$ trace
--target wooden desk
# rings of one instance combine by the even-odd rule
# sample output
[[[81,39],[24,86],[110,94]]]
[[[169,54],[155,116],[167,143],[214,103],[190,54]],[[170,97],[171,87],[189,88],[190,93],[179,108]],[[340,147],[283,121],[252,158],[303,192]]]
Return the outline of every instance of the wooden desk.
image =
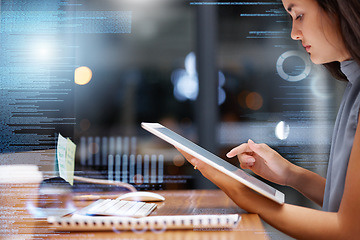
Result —
[[[62,233],[54,231],[44,220],[37,220],[32,231],[34,239],[122,239],[143,240],[154,239],[159,240],[166,239],[175,240],[190,239],[198,240],[203,239],[210,240],[222,239],[226,240],[237,239],[269,239],[258,215],[254,214],[247,214],[233,203],[231,199],[226,196],[221,190],[169,190],[164,191],[155,191],[161,194],[167,199],[163,202],[158,202],[158,207],[151,215],[157,215],[212,214],[231,214],[235,213],[240,214],[242,218],[236,228],[231,230],[213,231],[189,230],[169,230],[161,232],[155,232],[149,231],[142,233],[138,233],[130,231],[114,232],[76,232]],[[82,207],[91,203],[88,201],[78,201],[75,205]]]

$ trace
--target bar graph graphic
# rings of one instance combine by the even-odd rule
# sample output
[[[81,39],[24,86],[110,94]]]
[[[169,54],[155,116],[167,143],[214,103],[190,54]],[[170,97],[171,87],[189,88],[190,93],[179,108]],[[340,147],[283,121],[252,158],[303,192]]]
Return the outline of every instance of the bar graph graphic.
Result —
[[[108,137],[92,136],[80,138],[79,155],[80,153],[80,167],[91,167],[100,171],[107,180],[129,183],[138,188],[145,189],[161,189],[164,182],[164,156],[161,154],[157,155],[153,154],[137,154],[137,137],[132,137],[112,136]]]

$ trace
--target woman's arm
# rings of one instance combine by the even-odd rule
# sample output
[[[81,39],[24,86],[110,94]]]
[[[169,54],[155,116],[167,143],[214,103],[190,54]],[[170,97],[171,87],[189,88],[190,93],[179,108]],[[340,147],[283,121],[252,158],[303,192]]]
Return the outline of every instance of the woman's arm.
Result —
[[[295,189],[314,202],[320,206],[324,205],[323,204],[323,198],[325,189],[326,179],[323,177],[313,172],[295,165],[290,171],[288,180],[287,185]]]
[[[237,156],[239,160],[241,168],[249,169],[258,175],[270,181],[283,185],[289,186],[294,188],[319,205],[322,206],[322,205],[326,179],[319,175],[306,169],[296,166],[285,159],[278,153],[265,144],[257,144],[251,140],[231,150],[227,155],[229,157]]]
[[[281,205],[253,191],[249,188],[239,182],[235,181],[230,177],[214,168],[197,159],[188,158],[192,164],[197,166],[204,176],[216,184],[221,189],[241,208],[249,212],[258,214],[261,218],[274,227],[287,234],[297,239],[347,239],[354,236],[360,236],[360,231],[357,227],[358,220],[354,218],[356,215],[352,217],[348,213],[354,214],[351,211],[347,213],[333,213],[287,204]],[[348,204],[344,202],[343,204]]]
[[[220,184],[219,187],[241,208],[249,212],[258,214],[265,221],[277,229],[297,239],[346,239],[341,228],[341,225],[338,219],[338,213],[325,212],[321,211],[289,204],[280,205],[255,192],[244,186],[240,187],[236,190]]]

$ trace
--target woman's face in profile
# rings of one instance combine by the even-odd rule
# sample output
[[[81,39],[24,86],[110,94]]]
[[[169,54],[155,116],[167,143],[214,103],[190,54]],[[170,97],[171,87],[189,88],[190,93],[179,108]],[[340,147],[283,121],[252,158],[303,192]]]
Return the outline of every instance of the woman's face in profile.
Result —
[[[335,19],[331,19],[327,13],[320,7],[316,0],[282,0],[285,9],[290,15],[292,19],[292,26],[291,37],[295,40],[300,40],[305,49],[309,54],[312,61],[316,64],[322,64],[336,61],[340,62],[351,58],[346,48],[342,39],[337,21]]]

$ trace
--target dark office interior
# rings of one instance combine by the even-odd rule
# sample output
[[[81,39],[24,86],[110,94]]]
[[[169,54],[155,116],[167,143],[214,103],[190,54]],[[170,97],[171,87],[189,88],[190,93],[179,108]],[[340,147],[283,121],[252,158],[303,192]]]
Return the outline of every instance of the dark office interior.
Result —
[[[177,189],[211,189],[216,187],[191,166],[174,147],[141,128],[141,122],[158,122],[196,143],[238,167],[238,159],[228,159],[225,155],[230,149],[250,139],[270,145],[286,158],[297,164],[317,172],[325,177],[332,130],[344,83],[332,79],[321,66],[312,65],[299,43],[291,39],[289,18],[283,9],[281,1],[224,1],[212,2],[180,0],[73,0],[44,2],[40,0],[14,2],[1,0],[2,13],[1,80],[2,88],[1,101],[2,137],[0,150],[4,153],[55,148],[58,133],[68,137],[77,145],[76,152],[75,174],[82,176],[128,182],[142,190]],[[280,186],[272,185],[287,193],[288,202],[308,206],[311,202],[294,191]],[[75,70],[84,67],[91,74],[90,81],[81,85],[74,82]],[[126,162],[127,169],[119,168]]]

